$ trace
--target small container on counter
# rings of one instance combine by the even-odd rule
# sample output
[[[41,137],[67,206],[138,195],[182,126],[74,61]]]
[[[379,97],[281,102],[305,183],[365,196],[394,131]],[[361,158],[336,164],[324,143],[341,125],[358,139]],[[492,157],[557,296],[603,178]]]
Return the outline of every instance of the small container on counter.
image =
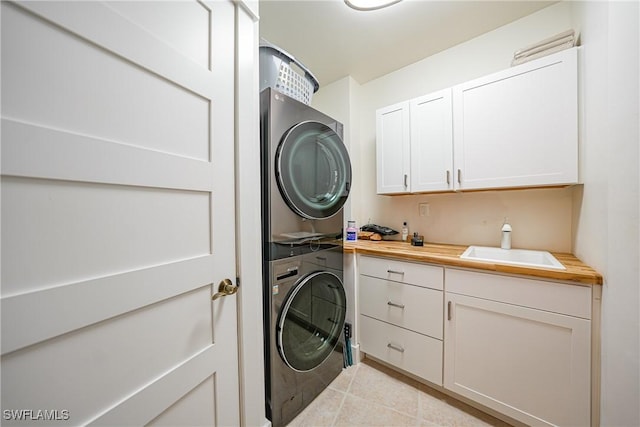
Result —
[[[346,231],[346,241],[355,241],[357,240],[358,232],[355,221],[348,221],[348,225]]]
[[[411,245],[414,246],[423,246],[424,244],[424,236],[418,235],[417,231],[416,233],[415,231],[414,233],[411,240]]]

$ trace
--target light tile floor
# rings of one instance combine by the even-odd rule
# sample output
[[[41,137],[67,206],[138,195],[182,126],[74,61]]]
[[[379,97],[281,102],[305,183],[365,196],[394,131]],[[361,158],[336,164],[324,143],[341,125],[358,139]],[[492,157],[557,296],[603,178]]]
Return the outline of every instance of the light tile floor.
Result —
[[[343,371],[303,412],[290,423],[288,427],[383,426],[414,426],[423,427],[446,426],[474,427],[479,426],[494,426],[505,427],[510,425],[462,403],[373,361],[366,360]]]

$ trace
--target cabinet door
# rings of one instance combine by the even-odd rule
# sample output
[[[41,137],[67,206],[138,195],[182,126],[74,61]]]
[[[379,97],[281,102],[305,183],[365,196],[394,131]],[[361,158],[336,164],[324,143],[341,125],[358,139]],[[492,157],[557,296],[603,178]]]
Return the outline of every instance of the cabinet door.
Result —
[[[411,135],[411,192],[445,191],[453,189],[452,175],[453,165],[453,145],[452,122],[451,88],[411,100],[410,105]]]
[[[377,110],[376,115],[376,153],[377,175],[377,194],[383,194],[410,193],[410,131],[409,102],[404,102]]]
[[[578,183],[577,47],[457,86],[453,88],[454,128],[454,157],[456,176],[456,187],[463,190],[470,189],[543,186]]]
[[[590,425],[590,322],[584,319],[466,296],[446,293],[444,384],[446,388],[530,425]]]

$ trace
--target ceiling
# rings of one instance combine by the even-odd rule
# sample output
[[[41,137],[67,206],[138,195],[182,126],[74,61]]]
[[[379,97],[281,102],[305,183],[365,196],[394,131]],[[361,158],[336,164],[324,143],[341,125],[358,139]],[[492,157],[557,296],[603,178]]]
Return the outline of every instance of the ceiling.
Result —
[[[362,84],[530,14],[556,2],[522,0],[500,1],[461,1],[405,0],[388,8],[374,11],[358,11],[350,9],[342,0],[260,0],[260,36],[283,49],[298,59],[319,79],[321,87],[349,75]]]

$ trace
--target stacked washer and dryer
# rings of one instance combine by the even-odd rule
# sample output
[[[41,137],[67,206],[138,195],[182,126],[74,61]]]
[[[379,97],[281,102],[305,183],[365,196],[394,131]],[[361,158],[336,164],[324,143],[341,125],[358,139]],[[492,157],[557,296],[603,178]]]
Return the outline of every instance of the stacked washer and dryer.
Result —
[[[268,87],[261,92],[261,116],[263,281],[266,393],[266,412],[274,427],[286,425],[308,405],[343,369],[343,329],[347,305],[343,281],[343,254],[342,250],[343,206],[348,196],[351,183],[351,167],[348,154],[342,140],[344,126],[334,119],[287,95]]]

